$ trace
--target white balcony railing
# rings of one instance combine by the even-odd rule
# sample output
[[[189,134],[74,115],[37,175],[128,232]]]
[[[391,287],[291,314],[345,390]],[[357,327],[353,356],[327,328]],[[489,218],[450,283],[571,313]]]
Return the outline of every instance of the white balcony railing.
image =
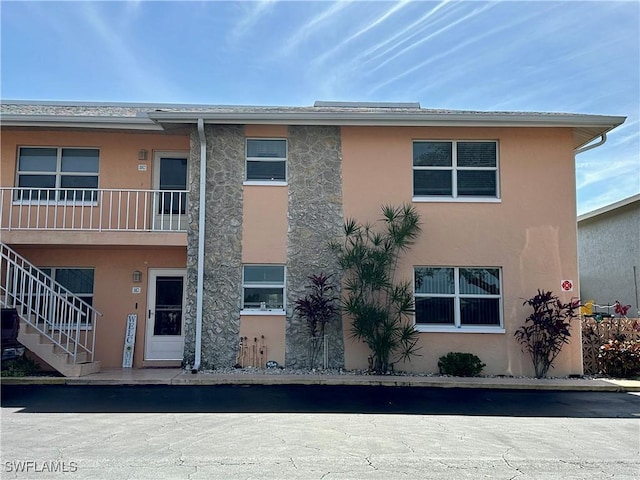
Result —
[[[186,232],[187,226],[188,192],[183,190],[136,190],[114,189],[46,189],[15,187],[0,187],[0,230],[47,230],[70,231],[121,232],[153,232],[157,231]]]

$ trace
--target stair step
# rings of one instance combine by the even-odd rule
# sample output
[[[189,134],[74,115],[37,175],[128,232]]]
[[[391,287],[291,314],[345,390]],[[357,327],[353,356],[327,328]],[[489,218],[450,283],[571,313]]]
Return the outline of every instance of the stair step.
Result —
[[[73,357],[62,349],[60,346],[56,345],[49,339],[40,333],[36,332],[32,333],[25,333],[21,327],[18,338],[19,342],[47,363],[64,375],[70,377],[77,377],[99,372],[102,364],[98,361],[90,362],[86,352],[79,352],[76,356],[76,363],[73,362]]]

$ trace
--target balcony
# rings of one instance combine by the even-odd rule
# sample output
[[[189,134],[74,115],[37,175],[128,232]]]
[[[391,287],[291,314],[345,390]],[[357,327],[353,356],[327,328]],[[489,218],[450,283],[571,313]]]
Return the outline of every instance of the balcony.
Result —
[[[0,187],[0,234],[4,243],[28,243],[103,244],[186,245],[186,234],[188,222],[188,191],[180,190],[77,189],[45,189],[14,187]]]

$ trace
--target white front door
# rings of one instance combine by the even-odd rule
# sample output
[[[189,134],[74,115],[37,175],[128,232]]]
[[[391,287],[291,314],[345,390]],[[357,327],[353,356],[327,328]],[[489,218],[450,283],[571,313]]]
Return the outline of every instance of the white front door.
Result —
[[[145,349],[145,360],[182,360],[184,345],[184,315],[186,294],[185,290],[186,282],[186,269],[149,269],[148,304]]]
[[[155,152],[154,156],[153,177],[153,188],[160,191],[154,194],[154,230],[186,230],[187,220],[186,214],[187,210],[187,196],[185,192],[187,189],[188,153],[182,152]]]

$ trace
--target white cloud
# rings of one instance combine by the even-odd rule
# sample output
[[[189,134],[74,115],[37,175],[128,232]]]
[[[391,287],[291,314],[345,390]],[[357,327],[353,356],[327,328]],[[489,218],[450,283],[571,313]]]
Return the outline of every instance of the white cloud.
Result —
[[[324,28],[333,28],[336,26],[330,22],[333,18],[347,8],[352,3],[351,0],[343,0],[331,4],[331,6],[313,17],[305,23],[294,33],[284,41],[284,46],[279,53],[283,56],[287,56],[300,47],[304,41],[315,34],[320,30]]]
[[[249,2],[244,2],[239,5],[250,7],[245,14],[233,28],[230,35],[232,42],[235,42],[253,31],[253,27],[268,14],[277,1],[273,0],[259,0],[261,1]]]
[[[104,46],[109,57],[104,59],[105,63],[104,68],[113,68],[127,85],[133,94],[147,96],[152,92],[154,97],[168,100],[176,94],[177,89],[166,83],[160,74],[145,63],[143,56],[133,50],[131,42],[127,41],[127,33],[124,29],[116,30],[104,12],[99,10],[101,4],[91,2],[81,3],[83,20],[87,26],[91,28]]]
[[[464,48],[466,46],[505,28],[507,28],[503,26],[479,35],[459,44],[455,47],[441,53],[435,56],[431,56],[426,60],[417,64],[410,68],[404,70],[400,73],[381,82],[371,88],[368,93],[372,93],[403,78],[408,76],[441,58],[451,55],[454,52]],[[384,65],[422,44],[430,40],[444,32],[496,6],[490,3],[475,9],[466,15],[427,36],[418,42],[416,42],[388,58],[373,68],[372,72],[378,70]]]
[[[325,62],[338,51],[346,46],[347,44],[383,23],[394,14],[409,4],[411,0],[404,0],[395,4],[375,20],[366,26],[337,44],[336,46],[320,55],[312,62],[316,67]]]

